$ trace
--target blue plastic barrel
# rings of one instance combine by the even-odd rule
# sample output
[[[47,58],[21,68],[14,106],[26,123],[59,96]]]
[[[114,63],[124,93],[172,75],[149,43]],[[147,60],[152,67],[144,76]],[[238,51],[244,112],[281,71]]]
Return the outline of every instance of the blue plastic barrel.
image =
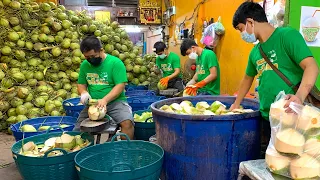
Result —
[[[78,105],[80,102],[80,98],[70,98],[72,99],[68,99],[64,101],[63,102],[63,107],[66,112],[66,115],[69,116],[70,116],[78,118],[78,116],[79,116],[81,112],[85,107],[84,105]]]
[[[251,113],[236,115],[213,116],[197,115],[199,116],[182,115],[164,112],[158,109],[164,105],[169,105],[173,103],[179,103],[185,100],[191,101],[194,105],[200,101],[204,101],[211,103],[217,100],[229,106],[234,102],[235,97],[209,96],[173,98],[156,102],[151,105],[151,109],[153,114],[153,119],[156,123],[156,132],[157,142],[165,151],[165,155],[161,180],[228,180],[237,179],[238,173],[238,169],[240,162],[259,158],[260,150],[260,133],[259,129],[260,121],[259,103],[251,99],[245,99],[242,104],[246,108],[250,108],[256,111]]]
[[[127,91],[140,90],[148,90],[148,87],[147,86],[139,85],[135,85],[129,84],[125,86],[125,90]]]
[[[152,90],[136,90],[132,91],[126,91],[125,94],[127,97],[140,96],[156,96],[156,92]]]
[[[151,104],[160,100],[162,100],[166,98],[163,96],[139,96],[137,97],[131,97],[127,98],[128,104],[132,107],[132,111],[137,111],[144,110],[148,109]]]

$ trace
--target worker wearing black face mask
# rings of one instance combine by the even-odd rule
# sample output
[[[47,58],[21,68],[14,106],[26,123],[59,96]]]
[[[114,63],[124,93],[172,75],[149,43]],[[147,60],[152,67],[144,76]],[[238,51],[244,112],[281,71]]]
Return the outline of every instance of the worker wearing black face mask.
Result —
[[[127,81],[126,68],[122,61],[118,58],[105,53],[100,41],[96,36],[88,36],[81,43],[80,48],[86,59],[82,64],[81,63],[78,81],[78,91],[81,96],[81,103],[87,105],[90,99],[98,99],[97,107],[103,109],[107,110],[107,114],[118,124],[121,126],[121,131],[126,134],[133,140],[134,128],[133,118],[131,108],[128,104],[124,92],[125,84]],[[80,125],[82,121],[88,117],[88,108],[85,108],[80,114],[74,130],[80,130]]]

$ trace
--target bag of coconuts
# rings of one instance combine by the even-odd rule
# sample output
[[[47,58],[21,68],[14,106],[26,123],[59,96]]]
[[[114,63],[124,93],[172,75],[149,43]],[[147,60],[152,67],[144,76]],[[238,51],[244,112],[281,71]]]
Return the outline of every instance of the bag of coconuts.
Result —
[[[269,117],[271,128],[271,138],[266,153],[265,159],[267,166],[271,172],[294,179],[320,179],[320,110],[310,105],[302,105],[291,103],[289,107],[293,110],[293,113],[286,113],[284,106],[286,103],[285,97],[286,95],[283,91],[276,97],[276,101],[271,105]]]

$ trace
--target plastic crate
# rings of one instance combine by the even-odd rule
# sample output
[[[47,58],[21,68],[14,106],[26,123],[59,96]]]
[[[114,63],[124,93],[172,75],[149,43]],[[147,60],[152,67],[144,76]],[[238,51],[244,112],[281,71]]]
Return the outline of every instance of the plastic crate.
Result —
[[[45,117],[35,118],[16,123],[11,125],[10,128],[13,134],[16,141],[18,141],[24,138],[46,133],[46,131],[30,132],[24,132],[20,131],[20,127],[21,127],[26,124],[34,126],[37,130],[41,125],[44,126],[54,126],[64,124],[68,125],[70,126],[62,129],[65,131],[72,131],[77,121],[77,118],[69,116],[47,116],[49,117]],[[60,132],[60,130],[58,129],[53,129],[49,132]]]
[[[148,96],[144,97],[144,96],[139,97],[135,96],[137,97],[131,97],[127,98],[128,103],[132,108],[133,113],[135,111],[144,110],[148,109],[148,108],[151,104],[160,100],[166,99],[166,97],[162,96]]]
[[[68,99],[64,101],[63,102],[63,107],[66,112],[66,115],[69,116],[70,116],[78,118],[78,116],[79,116],[81,112],[85,107],[84,105],[78,105],[80,102],[80,98],[70,98],[72,99]]]

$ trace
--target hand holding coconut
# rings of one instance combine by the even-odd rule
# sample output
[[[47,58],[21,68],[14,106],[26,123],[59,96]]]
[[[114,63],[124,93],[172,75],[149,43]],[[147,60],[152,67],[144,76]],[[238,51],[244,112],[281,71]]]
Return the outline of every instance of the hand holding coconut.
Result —
[[[106,106],[107,102],[103,99],[99,100],[90,100],[89,102],[90,108],[89,106],[88,113],[89,119],[94,121],[103,119],[105,116],[107,112],[107,108]]]

